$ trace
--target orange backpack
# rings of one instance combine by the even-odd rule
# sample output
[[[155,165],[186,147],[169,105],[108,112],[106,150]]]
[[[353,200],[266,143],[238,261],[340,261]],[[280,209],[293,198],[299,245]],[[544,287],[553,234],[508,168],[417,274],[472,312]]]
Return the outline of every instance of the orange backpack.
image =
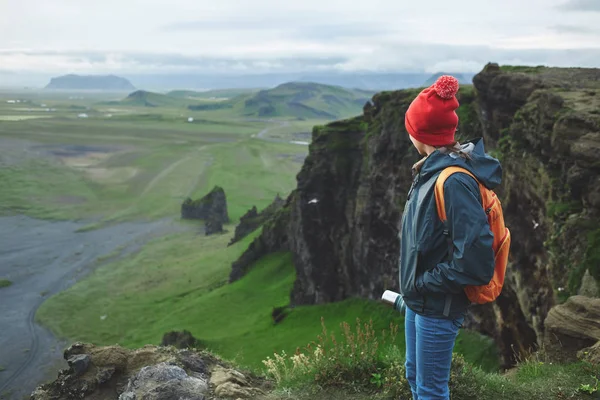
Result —
[[[491,280],[487,285],[477,286],[467,286],[464,290],[471,303],[482,304],[494,301],[500,294],[504,283],[505,275],[508,259],[511,237],[510,231],[505,226],[502,208],[500,201],[494,192],[483,185],[478,181],[482,200],[482,204],[487,216],[490,229],[494,237],[492,246],[494,251],[495,259],[495,263],[494,274]],[[446,227],[446,215],[443,184],[449,176],[458,172],[465,173],[477,180],[474,175],[464,168],[458,167],[447,167],[439,176],[436,182],[435,193],[438,215]],[[444,234],[448,236],[449,247],[451,256],[453,249],[453,245],[447,226]]]

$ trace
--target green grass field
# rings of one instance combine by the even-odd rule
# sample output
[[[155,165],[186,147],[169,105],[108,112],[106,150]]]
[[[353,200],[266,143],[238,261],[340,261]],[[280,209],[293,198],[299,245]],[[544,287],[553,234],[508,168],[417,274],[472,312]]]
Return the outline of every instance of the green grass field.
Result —
[[[187,196],[202,196],[216,184],[225,187],[230,200],[231,214],[235,220],[253,206],[265,207],[278,192],[284,197],[295,185],[295,175],[301,166],[300,160],[307,151],[306,147],[291,144],[265,142],[251,137],[267,127],[277,127],[272,123],[258,120],[248,121],[206,113],[191,123],[187,122],[187,114],[181,117],[178,110],[168,107],[153,108],[149,111],[127,106],[96,110],[96,103],[73,106],[74,99],[64,103],[57,99],[37,103],[56,106],[57,112],[43,118],[0,122],[0,162],[6,166],[0,170],[0,178],[8,184],[0,194],[0,214],[22,213],[36,217],[74,219],[86,218],[114,221],[135,218],[156,218],[178,215],[180,205]],[[77,118],[75,107],[95,109],[97,114],[88,111],[89,118]],[[14,105],[0,101],[0,118],[6,113],[14,113]],[[83,151],[71,151],[72,146],[79,146]],[[279,137],[291,136],[288,130]],[[106,117],[108,111],[113,113],[111,118]]]
[[[158,146],[147,143],[145,147],[122,152],[96,162],[92,160],[74,160],[83,163],[94,162],[86,167],[73,168],[42,157],[31,157],[0,169],[0,179],[7,184],[0,194],[0,214],[20,213],[42,218],[98,218],[113,221],[134,218],[157,218],[178,214],[183,201],[187,196],[201,197],[215,185],[223,186],[226,190],[231,216],[235,221],[252,206],[263,207],[269,204],[278,192],[283,197],[295,186],[294,177],[301,164],[293,158],[297,155],[301,156],[307,150],[299,146],[264,142],[256,140],[244,140],[235,142],[210,145],[171,145]]]
[[[284,350],[290,355],[297,348],[316,340],[321,330],[320,322],[323,317],[329,331],[339,332],[339,324],[344,321],[354,325],[356,318],[366,322],[371,318],[377,331],[389,328],[390,321],[403,326],[402,317],[388,307],[377,302],[355,299],[326,305],[295,307],[283,321],[275,325],[271,317],[272,308],[288,305],[295,274],[290,254],[273,254],[259,261],[246,277],[231,284],[226,284],[231,265],[258,232],[229,248],[224,248],[231,234],[212,238],[198,238],[194,234],[186,233],[162,239],[146,247],[137,255],[99,269],[87,279],[44,303],[38,314],[39,320],[61,336],[105,345],[117,343],[129,347],[138,347],[148,343],[159,344],[164,333],[171,330],[188,330],[211,350],[225,358],[255,370],[262,370],[262,360],[276,352]],[[498,366],[491,342],[474,333],[462,331],[455,347],[470,361],[488,370],[494,370]],[[403,348],[403,331],[398,334],[399,346]]]

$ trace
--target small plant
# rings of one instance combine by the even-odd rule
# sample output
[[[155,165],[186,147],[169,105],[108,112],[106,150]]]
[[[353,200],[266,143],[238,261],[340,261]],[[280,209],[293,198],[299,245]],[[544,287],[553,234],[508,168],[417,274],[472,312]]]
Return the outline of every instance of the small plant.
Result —
[[[589,394],[593,394],[599,391],[600,380],[597,377],[593,376],[591,377],[594,379],[595,383],[593,386],[589,384],[581,384],[578,389],[578,392],[583,392]]]
[[[10,280],[4,279],[0,279],[0,288],[7,287],[12,285],[12,282]]]
[[[455,353],[453,353],[450,374],[449,387],[453,398],[462,398],[466,399],[477,398],[482,398],[478,382],[475,376],[476,369],[471,365],[467,363],[462,355]]]
[[[378,388],[380,388],[382,385],[382,377],[381,373],[372,373],[370,382],[376,386]]]
[[[390,395],[396,398],[407,399],[412,398],[412,393],[410,386],[406,377],[406,373],[404,363],[399,359],[396,358],[388,363],[382,373],[383,381],[383,391],[386,395]]]

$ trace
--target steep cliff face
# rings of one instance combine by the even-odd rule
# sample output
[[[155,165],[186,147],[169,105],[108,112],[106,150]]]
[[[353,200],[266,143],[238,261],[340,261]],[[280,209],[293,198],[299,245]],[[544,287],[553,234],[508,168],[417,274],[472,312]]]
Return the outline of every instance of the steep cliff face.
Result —
[[[474,87],[463,87],[459,93],[459,139],[483,136],[488,150],[502,161],[505,171],[503,184],[499,191],[513,236],[511,266],[504,291],[494,305],[472,307],[467,325],[495,338],[507,366],[514,361],[514,355],[536,347],[544,331],[543,322],[551,306],[577,291],[585,269],[598,280],[600,257],[599,204],[600,182],[598,177],[600,136],[598,108],[600,104],[600,71],[575,69],[513,69],[506,71],[491,63],[474,78]],[[417,158],[404,127],[404,113],[418,90],[379,93],[365,106],[363,115],[314,129],[310,152],[298,177],[298,186],[274,221],[263,228],[263,233],[233,267],[232,281],[242,276],[248,263],[271,251],[286,250],[293,253],[298,276],[290,300],[295,304],[311,304],[335,301],[350,297],[378,298],[384,289],[397,287],[399,256],[398,228],[405,199],[411,182],[410,168]]]
[[[410,142],[404,131],[402,115],[417,91],[405,91],[394,93],[381,93],[373,98],[374,105],[366,106],[362,116],[314,128],[309,154],[298,176],[298,187],[292,194],[277,220],[263,228],[263,233],[240,259],[255,261],[268,251],[289,250],[294,254],[294,262],[297,267],[297,278],[292,294],[292,304],[313,304],[340,300],[352,296],[376,298],[385,287],[392,287],[397,280],[399,243],[397,233],[401,210],[410,184],[410,168],[405,168],[417,160],[417,153],[410,148]],[[239,278],[246,262],[234,264],[232,279]]]
[[[494,307],[494,326],[489,321],[480,323],[481,329],[501,338],[527,337],[521,343],[522,350],[539,342],[544,334],[544,320],[553,305],[577,293],[586,269],[596,279],[600,278],[598,267],[598,228],[600,220],[600,202],[598,202],[600,158],[597,151],[600,144],[600,70],[580,69],[540,69],[527,73],[506,73],[495,65],[490,65],[473,80],[477,91],[484,136],[488,144],[494,145],[504,167],[504,181],[501,192],[508,224],[513,231],[512,260],[509,284],[501,300]],[[512,320],[518,323],[499,323]],[[510,343],[518,343],[511,338]]]

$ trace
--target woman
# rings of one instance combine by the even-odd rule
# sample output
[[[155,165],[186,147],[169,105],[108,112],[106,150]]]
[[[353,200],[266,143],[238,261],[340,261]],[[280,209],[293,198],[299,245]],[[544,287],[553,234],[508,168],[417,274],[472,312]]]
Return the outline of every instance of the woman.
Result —
[[[482,139],[476,139],[460,146],[454,137],[458,124],[458,117],[455,111],[459,105],[456,96],[459,82],[452,76],[441,76],[435,84],[421,92],[412,102],[405,115],[405,125],[414,146],[423,159],[412,167],[414,178],[402,216],[400,271],[400,291],[406,306],[405,326],[406,348],[406,377],[410,384],[414,399],[424,400],[437,399],[449,399],[448,383],[454,343],[470,302],[462,289],[467,285],[485,285],[491,280],[494,270],[493,238],[482,205],[478,182],[467,174],[457,173],[450,176],[444,184],[444,193],[448,233],[438,217],[433,189],[436,179],[443,169],[450,166],[460,166],[472,172],[482,184],[491,189],[500,184],[502,172],[499,162],[485,153]]]

